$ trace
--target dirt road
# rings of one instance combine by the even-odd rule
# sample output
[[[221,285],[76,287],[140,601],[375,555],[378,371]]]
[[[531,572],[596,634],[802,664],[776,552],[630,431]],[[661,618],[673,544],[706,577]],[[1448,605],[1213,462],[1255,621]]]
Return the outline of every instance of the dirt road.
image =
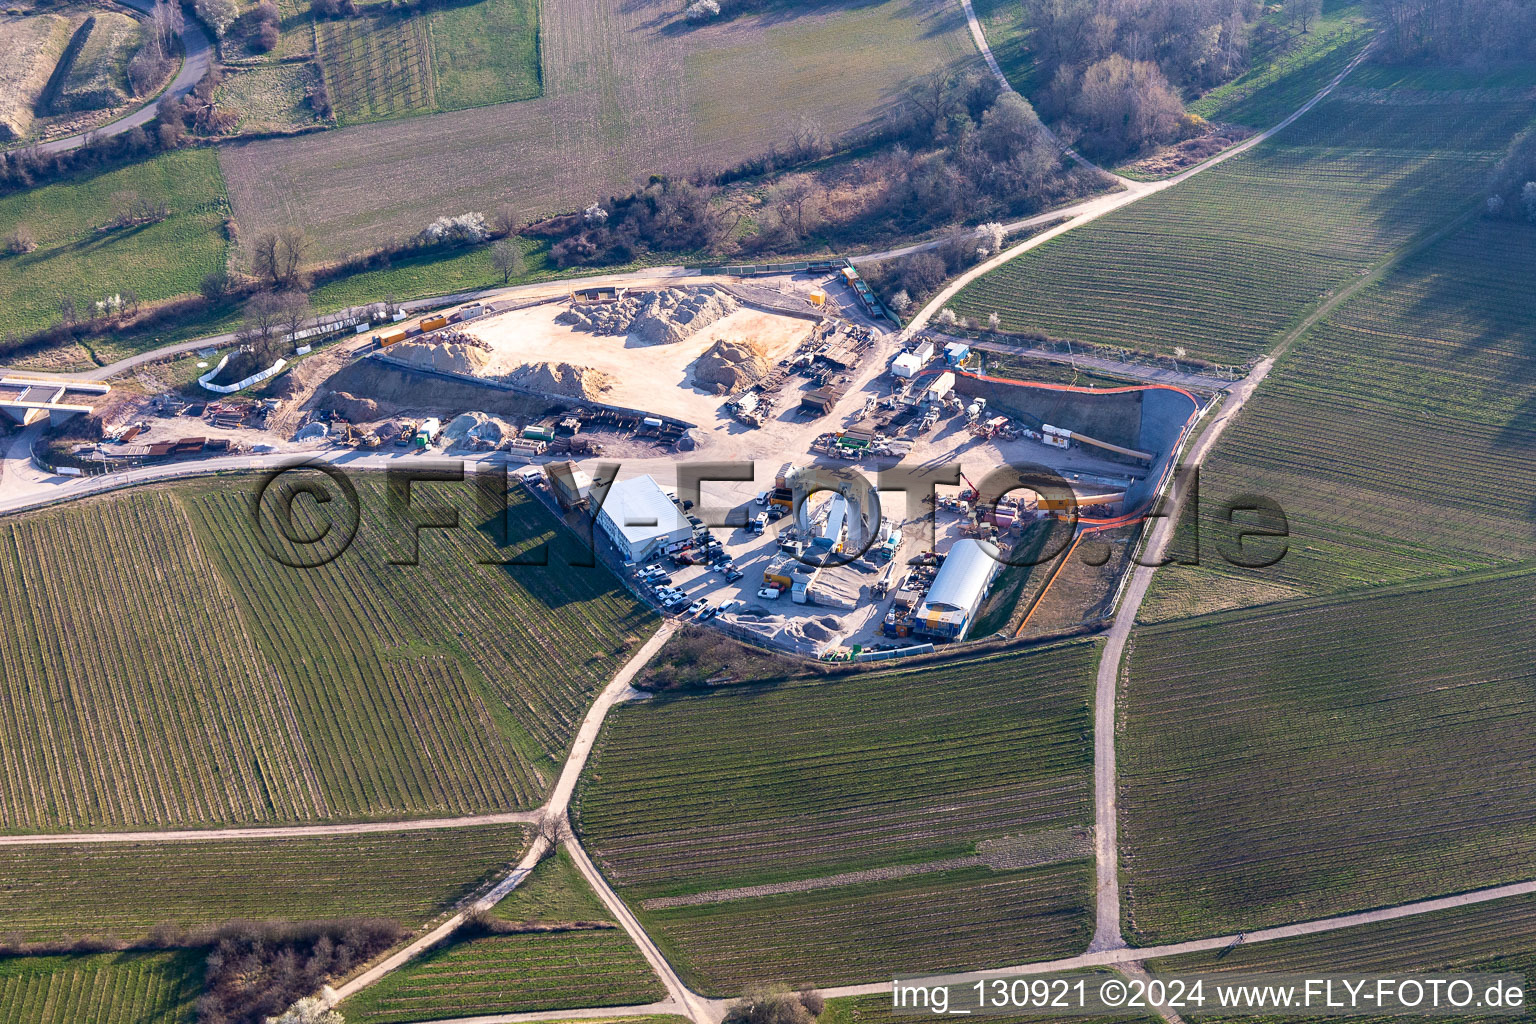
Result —
[[[677,628],[677,621],[667,620],[635,653],[604,688],[583,719],[548,803],[536,813],[540,821],[559,821],[568,833],[567,811],[572,793],[609,709],[634,694],[629,684],[642,666],[651,659]],[[473,913],[490,908],[515,889],[551,849],[550,838],[542,831],[514,869],[485,895],[384,960],[336,988],[326,987],[325,998],[333,1005],[366,988],[450,936]],[[686,1007],[688,991],[631,916],[617,918],[644,952],[677,1004]],[[569,844],[579,863],[590,863],[573,839]]]
[[[267,840],[439,830],[502,824],[538,824],[542,815],[538,810],[446,818],[311,825],[158,831],[102,832],[21,835],[0,835],[0,847],[92,844],[163,843],[253,839]]]

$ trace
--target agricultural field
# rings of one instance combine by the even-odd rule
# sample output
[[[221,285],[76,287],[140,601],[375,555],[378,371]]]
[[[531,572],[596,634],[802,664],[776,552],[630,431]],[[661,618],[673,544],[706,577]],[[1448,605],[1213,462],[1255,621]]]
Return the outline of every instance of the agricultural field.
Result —
[[[1528,726],[1536,693],[1529,611],[1536,599],[1536,572],[1409,584],[1382,591],[1223,613],[1138,630],[1122,684],[1122,725],[1119,743],[1120,827],[1127,935],[1144,944],[1221,933],[1387,905],[1526,878],[1536,845],[1536,743]]]
[[[127,64],[142,42],[143,32],[138,22],[127,15],[110,11],[101,11],[90,15],[81,30],[88,34],[72,60],[57,96],[53,98],[50,112],[58,113],[93,110],[118,106],[126,102],[132,93],[127,76]]]
[[[1172,973],[1278,972],[1283,973],[1497,973],[1536,974],[1536,899],[1519,897],[1410,917],[1396,921],[1354,927],[1317,935],[1247,944],[1210,953],[1190,954],[1147,962],[1153,974]],[[1495,1021],[1508,1018],[1491,1015],[1480,1017],[1468,1015],[1456,1019]],[[1415,1017],[1378,1017],[1374,1019],[1400,1024]],[[1272,1020],[1251,1014],[1240,1019],[1247,1021]],[[1201,1020],[1222,1019],[1215,1013],[1200,1016]],[[1528,982],[1526,1003],[1530,1003],[1531,987]]]
[[[1096,647],[1083,643],[826,679],[789,680],[614,710],[577,796],[578,827],[603,869],[690,978],[710,991],[728,992],[754,981],[829,983],[876,976],[886,970],[934,970],[1065,951],[1086,941],[1091,903],[1086,839],[1091,786],[1090,693]],[[956,904],[968,907],[963,924],[953,918]]]
[[[489,935],[456,942],[434,951],[361,992],[342,1007],[349,1024],[397,1024],[483,1014],[642,1004],[665,998],[665,991],[638,950],[622,930],[612,925],[606,928],[517,932]]]
[[[452,943],[401,969],[347,1003],[343,1008],[352,1024],[391,1024],[479,1014],[523,1012],[564,1007],[640,1004],[664,998],[666,993],[644,959],[583,880],[569,854],[562,850],[538,863],[526,881],[493,908],[491,915],[512,930],[499,935],[481,932]]]
[[[820,1024],[896,1024],[913,1019],[910,1015],[898,1015],[893,1010],[891,997],[886,994],[875,996],[842,997],[828,1000],[824,1012],[818,1019]],[[1054,1018],[1044,1015],[1012,1016],[988,1012],[987,1019],[998,1024],[1090,1024],[1151,1024],[1159,1018],[1129,1015],[1101,1018],[1082,1016]],[[1082,972],[1091,981],[1112,976],[1107,972]]]
[[[1482,178],[1530,117],[1529,103],[1448,94],[1445,99],[1408,105],[1329,98],[1277,136],[1226,163],[1039,247],[965,287],[952,305],[958,313],[982,321],[997,311],[1006,330],[1034,330],[1070,340],[1238,365],[1262,355],[1331,292],[1383,261],[1418,237],[1477,207]]]
[[[307,921],[355,917],[388,917],[411,929],[441,914],[504,873],[518,859],[532,835],[526,827],[508,825],[439,830],[296,838],[0,847],[0,914],[8,932],[26,942],[50,941],[69,936],[98,936],[138,942],[157,925],[188,927],[219,924],[233,919]]]
[[[1158,574],[1141,613],[1145,621],[1505,564],[1536,557],[1536,488],[1530,473],[1531,452],[1536,449],[1536,374],[1531,373],[1530,283],[1536,273],[1536,229],[1516,223],[1480,220],[1409,259],[1350,300],[1301,338],[1252,398],[1202,467],[1200,509],[1186,515],[1175,554],[1188,560],[1195,553],[1189,532],[1199,515],[1200,566],[1172,566]],[[1223,558],[1226,504],[1243,494],[1267,495],[1284,509],[1290,535],[1282,558],[1271,567],[1246,569]],[[1249,557],[1280,551],[1273,541],[1260,540]]]
[[[23,17],[9,14],[0,15],[0,144],[25,137],[32,129],[36,105],[70,39],[73,27],[70,19],[58,14],[41,14]]]
[[[308,101],[308,91],[317,77],[313,65],[288,63],[226,72],[217,96],[217,105],[236,116],[236,128],[243,133],[252,133],[292,131],[321,123]]]
[[[195,292],[203,276],[224,266],[229,246],[222,226],[229,209],[215,153],[204,148],[175,152],[103,173],[93,173],[0,198],[0,240],[8,239],[23,226],[34,236],[38,247],[31,253],[0,255],[0,335],[37,332],[60,322],[60,296],[71,295],[83,316],[97,300],[131,289],[147,302]],[[112,217],[114,194],[133,193],[152,203],[163,203],[170,213],[163,221],[129,229],[101,230]]]
[[[540,93],[537,5],[530,0],[479,0],[475,3],[451,6],[426,14],[401,15],[380,4],[380,11],[349,19],[317,21],[315,28],[321,64],[340,123],[355,123],[531,99]]]
[[[674,699],[612,712],[577,794],[577,824],[607,875],[627,897],[643,899],[814,877],[896,864],[921,863],[975,852],[977,841],[1084,826],[1089,822],[1091,749],[1088,706],[1096,647],[1082,642],[1043,650],[998,654],[832,679],[809,679]]]
[[[540,8],[543,95],[528,101],[347,128],[321,136],[237,144],[220,150],[241,227],[248,233],[277,223],[300,223],[325,249],[318,256],[368,248],[389,236],[410,237],[437,216],[510,204],[526,219],[582,208],[601,195],[631,188],[653,171],[685,172],[701,164],[728,166],[786,141],[804,119],[835,136],[870,123],[883,113],[906,82],[938,66],[976,59],[959,7],[944,0],[901,0],[776,10],[685,29],[680,10],[667,0],[551,0]],[[454,89],[471,96],[480,88],[468,74],[461,83],[438,82],[438,103]],[[473,7],[453,13],[468,18]],[[433,46],[444,45],[434,29]]]
[[[1080,952],[1091,938],[1093,907],[1092,865],[1087,859],[1024,870],[965,868],[887,881],[642,912],[641,920],[688,984],[711,995],[728,996],[759,982],[826,985],[863,982],[895,973],[933,973],[1017,963]]]
[[[289,569],[261,553],[247,509],[254,480],[190,484],[131,492],[6,521],[0,575],[7,621],[0,661],[0,827],[13,832],[453,815],[534,806],[541,799],[588,700],[655,621],[601,570],[561,572],[558,553],[550,567],[479,565],[479,558],[514,558],[555,537],[553,520],[521,493],[512,498],[507,543],[499,553],[480,529],[466,487],[437,488],[469,520],[459,532],[427,531],[419,567],[389,565],[401,527],[387,517],[382,480],[360,477],[363,524],[353,549],[321,569]],[[88,537],[118,537],[112,559],[97,558]],[[418,486],[413,508],[430,507],[434,487]],[[83,621],[93,622],[94,643],[73,642]],[[550,648],[564,652],[560,664],[549,663]]]
[[[195,1001],[201,987],[201,954],[189,952],[154,952],[12,958],[0,961],[0,1024],[148,1024],[195,1024]]]

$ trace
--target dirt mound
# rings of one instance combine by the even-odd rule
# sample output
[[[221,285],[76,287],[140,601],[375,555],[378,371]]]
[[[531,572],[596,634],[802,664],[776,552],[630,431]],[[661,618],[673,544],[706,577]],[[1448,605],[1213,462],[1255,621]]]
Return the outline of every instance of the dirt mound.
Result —
[[[473,447],[496,446],[505,437],[515,433],[515,428],[509,423],[483,412],[467,412],[456,417],[444,430],[444,437],[453,444]]]
[[[490,360],[490,345],[466,334],[455,334],[451,340],[433,341],[408,341],[399,343],[388,350],[389,356],[412,365],[432,370],[477,376]]]
[[[703,353],[695,364],[693,373],[696,384],[725,393],[733,392],[752,383],[768,372],[770,365],[763,346],[755,342],[719,340]]]
[[[521,367],[501,379],[521,387],[547,394],[596,400],[613,387],[613,378],[604,372],[585,367],[580,367],[565,363],[539,362]]]
[[[576,303],[556,317],[557,322],[599,335],[614,336],[627,335],[629,341],[643,345],[670,344],[682,341],[739,308],[739,302],[729,293],[710,285],[693,289],[669,289],[631,294],[616,302],[602,303]]]
[[[343,417],[347,422],[356,424],[370,422],[379,418],[380,414],[378,403],[370,398],[361,398],[344,391],[331,391],[323,398],[323,404],[333,409]]]

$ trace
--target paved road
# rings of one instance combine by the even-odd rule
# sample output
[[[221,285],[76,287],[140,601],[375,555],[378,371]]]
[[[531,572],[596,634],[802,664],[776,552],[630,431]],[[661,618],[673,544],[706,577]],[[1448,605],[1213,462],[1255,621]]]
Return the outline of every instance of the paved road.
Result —
[[[181,69],[169,85],[159,96],[132,113],[92,131],[36,145],[36,149],[43,153],[55,153],[73,150],[83,145],[88,137],[101,138],[115,136],[148,124],[156,115],[160,102],[165,99],[181,97],[189,93],[208,70],[211,52],[211,42],[201,23],[194,18],[187,17],[182,35],[185,54]],[[124,4],[147,14],[153,9],[154,0],[119,0]]]
[[[331,836],[426,831],[503,824],[536,824],[542,819],[540,810],[530,810],[448,818],[292,826],[121,832],[99,832],[0,836],[0,847],[55,845],[187,842],[248,839],[267,840]]]

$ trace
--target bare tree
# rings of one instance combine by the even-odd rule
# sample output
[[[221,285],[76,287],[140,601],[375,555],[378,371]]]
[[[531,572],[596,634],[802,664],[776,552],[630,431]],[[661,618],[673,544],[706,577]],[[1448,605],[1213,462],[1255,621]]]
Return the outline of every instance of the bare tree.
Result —
[[[310,250],[310,243],[306,236],[300,229],[293,227],[285,227],[278,232],[276,255],[281,284],[291,289],[299,286],[302,264]]]
[[[525,268],[524,259],[520,248],[515,242],[508,239],[501,239],[492,246],[491,259],[493,268],[502,274],[504,284],[509,283],[511,276],[523,274]]]
[[[263,361],[274,354],[274,340],[283,318],[283,306],[278,294],[271,292],[260,292],[245,303],[241,327],[236,332],[237,340],[256,354]]]
[[[300,291],[291,290],[280,293],[276,297],[277,301],[276,305],[279,324],[286,337],[296,343],[296,336],[303,327],[310,314],[310,303],[308,297]]]
[[[258,235],[252,243],[251,254],[251,267],[255,277],[267,280],[275,289],[281,282],[278,255],[278,232],[269,230]]]
[[[570,838],[570,828],[564,815],[546,814],[540,821],[538,828],[539,834],[548,844],[551,853],[563,842]]]
[[[75,301],[70,295],[62,295],[59,301],[59,308],[63,323],[67,325],[75,323],[78,315]]]
[[[291,226],[263,232],[253,242],[251,252],[252,273],[257,277],[263,279],[274,289],[295,289],[300,286],[302,264],[310,249],[310,243],[302,231]]]
[[[502,236],[508,236],[516,233],[520,225],[520,220],[515,209],[509,205],[504,204],[499,206],[492,212],[490,220],[491,226],[495,233]]]
[[[819,192],[810,177],[805,175],[796,175],[788,178],[775,190],[775,200],[786,222],[793,216],[796,234],[803,237],[806,230],[806,211]],[[812,227],[816,226],[812,216]]]

